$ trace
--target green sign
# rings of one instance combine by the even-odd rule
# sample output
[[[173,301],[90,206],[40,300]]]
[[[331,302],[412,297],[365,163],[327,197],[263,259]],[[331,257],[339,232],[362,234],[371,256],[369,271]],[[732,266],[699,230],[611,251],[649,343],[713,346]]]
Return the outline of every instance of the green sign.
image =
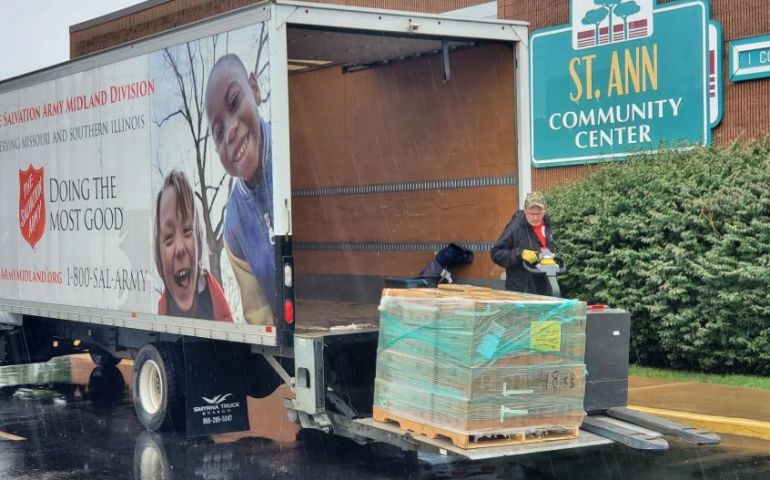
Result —
[[[730,80],[734,82],[748,80],[770,77],[770,35],[741,39],[730,42],[729,49]]]
[[[720,34],[719,25],[709,21],[709,3],[700,1],[682,1],[656,5],[653,0],[573,0],[571,4],[571,25],[537,31],[532,36],[530,46],[531,84],[532,162],[536,167],[571,165],[618,159],[637,152],[710,143],[711,130],[721,116],[721,86],[716,68],[720,49],[715,45],[710,53],[709,34]]]

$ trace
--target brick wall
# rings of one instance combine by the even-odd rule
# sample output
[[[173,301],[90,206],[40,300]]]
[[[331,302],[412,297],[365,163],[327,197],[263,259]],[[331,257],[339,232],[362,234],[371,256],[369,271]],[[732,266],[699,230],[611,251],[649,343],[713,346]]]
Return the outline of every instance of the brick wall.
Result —
[[[132,41],[157,33],[258,2],[254,0],[169,0],[165,2],[152,4],[149,8],[106,22],[70,33],[70,58],[74,58]],[[365,7],[417,11],[431,13],[439,13],[484,3],[489,0],[308,0],[317,3],[326,3]]]
[[[159,32],[177,27],[254,3],[254,0],[170,0],[146,9],[100,24],[79,30],[70,32],[70,58],[75,58],[145,37]]]

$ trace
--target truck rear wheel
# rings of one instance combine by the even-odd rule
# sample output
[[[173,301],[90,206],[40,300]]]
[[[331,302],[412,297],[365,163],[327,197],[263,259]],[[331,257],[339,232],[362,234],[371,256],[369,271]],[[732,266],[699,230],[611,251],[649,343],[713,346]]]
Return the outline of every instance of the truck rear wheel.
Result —
[[[181,429],[185,423],[184,406],[184,388],[185,374],[181,351],[177,346],[167,343],[146,344],[140,349],[134,361],[132,381],[132,394],[135,411],[141,423],[150,431]]]
[[[121,360],[120,358],[112,356],[111,354],[97,347],[90,347],[89,350],[89,354],[91,359],[93,363],[100,367],[106,368],[116,366]]]
[[[194,457],[192,451],[188,452],[188,444],[184,436],[180,434],[160,434],[153,432],[145,431],[138,436],[134,446],[133,465],[133,480],[183,479],[192,478],[187,472],[189,468],[185,459]]]

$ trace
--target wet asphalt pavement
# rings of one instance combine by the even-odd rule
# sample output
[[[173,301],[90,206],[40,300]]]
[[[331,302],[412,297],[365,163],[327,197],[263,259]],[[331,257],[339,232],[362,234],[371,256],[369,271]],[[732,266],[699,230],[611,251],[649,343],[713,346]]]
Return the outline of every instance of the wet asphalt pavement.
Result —
[[[224,480],[272,478],[289,479],[383,479],[387,478],[562,479],[770,479],[770,442],[727,436],[719,446],[699,447],[670,439],[671,449],[664,452],[644,452],[617,445],[539,454],[502,461],[486,462],[449,461],[446,457],[405,452],[385,445],[361,445],[313,432],[301,432],[297,441],[292,429],[289,441],[284,428],[278,436],[274,426],[261,432],[255,427],[251,437],[219,437],[188,440],[180,434],[157,434],[146,432],[135,417],[125,379],[130,366],[121,365],[121,370],[96,368],[83,357],[55,359],[47,364],[0,368],[0,479],[49,480],[67,479],[112,480],[130,479],[155,480],[183,479]]]

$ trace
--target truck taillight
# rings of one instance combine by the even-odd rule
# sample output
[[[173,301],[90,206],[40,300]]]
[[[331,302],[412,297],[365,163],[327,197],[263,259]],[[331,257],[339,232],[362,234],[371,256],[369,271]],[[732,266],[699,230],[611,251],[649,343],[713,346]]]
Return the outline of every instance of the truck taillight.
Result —
[[[287,262],[284,266],[284,286],[287,288],[291,288],[293,285],[293,269],[291,264]]]
[[[287,324],[292,324],[294,321],[294,305],[292,300],[285,300],[284,305],[284,319]]]

